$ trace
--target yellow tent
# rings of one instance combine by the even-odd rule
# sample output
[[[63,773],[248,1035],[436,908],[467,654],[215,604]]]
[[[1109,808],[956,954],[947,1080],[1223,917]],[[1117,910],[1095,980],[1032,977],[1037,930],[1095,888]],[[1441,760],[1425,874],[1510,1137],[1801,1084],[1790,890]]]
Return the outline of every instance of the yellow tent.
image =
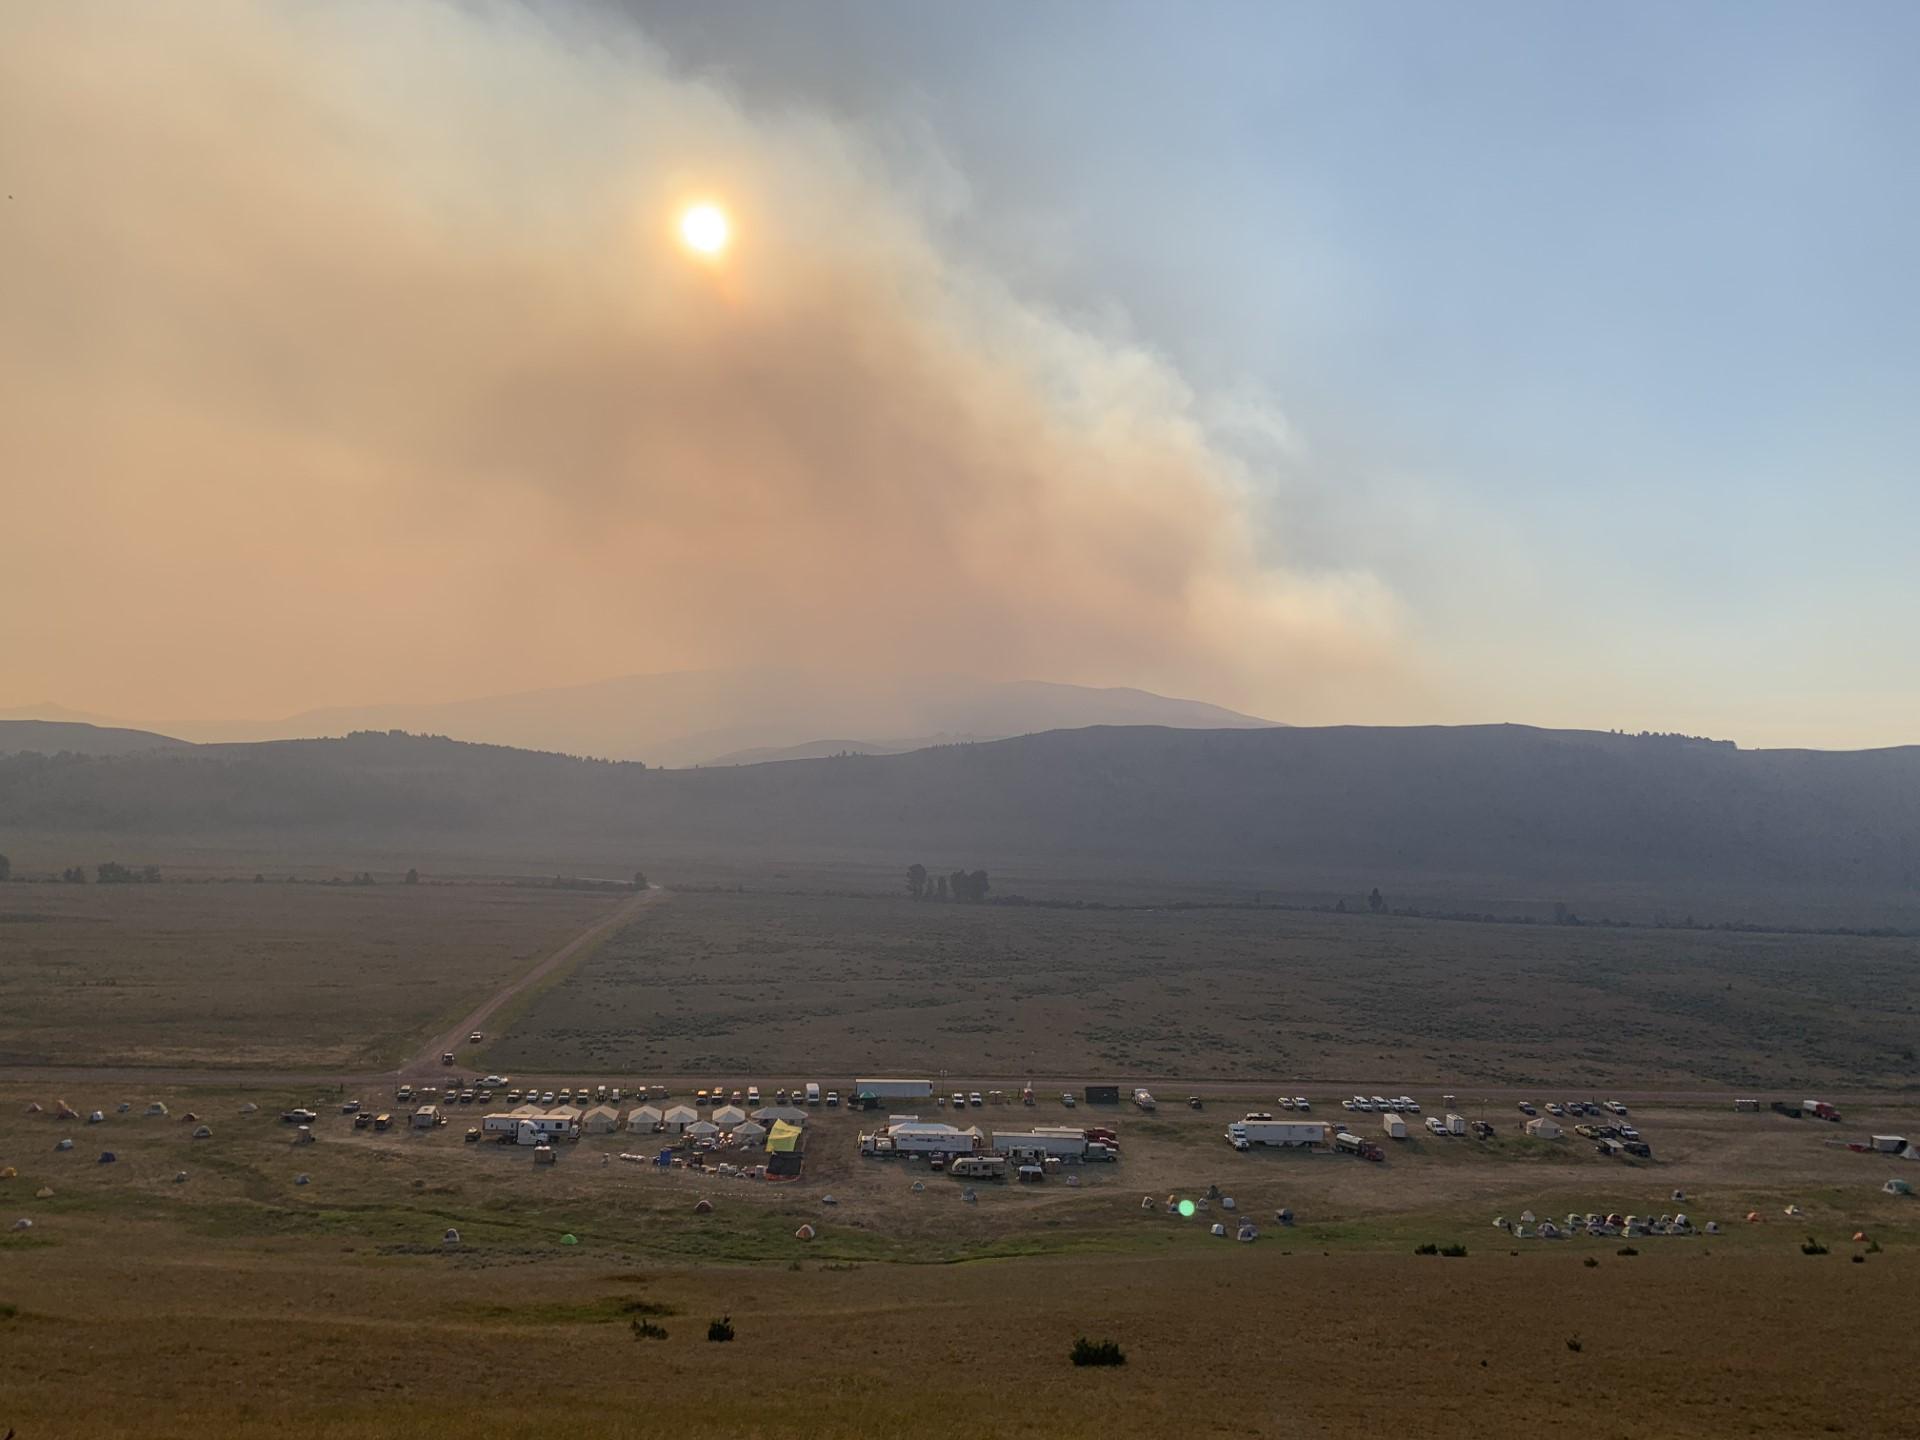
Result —
[[[770,1152],[794,1152],[798,1150],[801,1133],[801,1128],[783,1120],[776,1121],[768,1134],[766,1149]]]

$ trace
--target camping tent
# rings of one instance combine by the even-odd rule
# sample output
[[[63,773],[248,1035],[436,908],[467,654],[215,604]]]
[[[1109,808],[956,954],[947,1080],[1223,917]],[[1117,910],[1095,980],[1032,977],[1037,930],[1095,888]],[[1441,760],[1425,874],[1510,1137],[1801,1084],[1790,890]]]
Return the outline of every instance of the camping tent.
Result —
[[[1895,1177],[1888,1179],[1883,1187],[1883,1192],[1892,1195],[1913,1195],[1913,1188],[1910,1182],[1902,1178]]]
[[[662,1116],[663,1125],[668,1131],[679,1132],[684,1130],[699,1119],[698,1113],[693,1107],[685,1105],[676,1105],[667,1109]]]
[[[663,1112],[658,1106],[644,1105],[633,1109],[627,1116],[627,1123],[629,1130],[637,1132],[649,1132],[655,1129],[661,1122]]]
[[[591,1134],[600,1134],[611,1133],[618,1128],[619,1112],[611,1106],[600,1105],[588,1110],[582,1118],[581,1124],[584,1131]]]
[[[769,1152],[798,1152],[801,1134],[800,1128],[783,1121],[776,1121],[767,1137],[766,1147]]]
[[[765,1127],[754,1121],[749,1121],[735,1127],[732,1132],[734,1144],[742,1146],[758,1146],[765,1138],[768,1132]]]
[[[723,1128],[731,1128],[747,1120],[747,1112],[738,1106],[726,1105],[713,1110],[710,1118],[713,1123]]]
[[[166,1117],[169,1113],[168,1108],[164,1102],[155,1101],[148,1106],[145,1113],[150,1117]]]

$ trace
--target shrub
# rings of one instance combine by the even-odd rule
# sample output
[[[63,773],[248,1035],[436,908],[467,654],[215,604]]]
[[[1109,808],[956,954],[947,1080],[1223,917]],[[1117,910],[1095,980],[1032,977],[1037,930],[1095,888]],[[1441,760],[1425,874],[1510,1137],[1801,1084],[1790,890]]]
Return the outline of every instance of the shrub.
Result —
[[[1623,1257],[1631,1257],[1639,1254],[1637,1248],[1629,1245],[1621,1247],[1616,1254]]]
[[[1577,1335],[1568,1338],[1565,1343],[1568,1350],[1574,1353],[1580,1353],[1583,1349],[1583,1343]]]
[[[1464,1244],[1456,1243],[1439,1248],[1438,1254],[1443,1257],[1454,1258],[1459,1258],[1467,1256],[1468,1250]]]
[[[1081,1367],[1090,1366],[1120,1366],[1126,1363],[1125,1354],[1115,1341],[1107,1340],[1095,1343],[1082,1336],[1077,1339],[1072,1349],[1070,1356],[1073,1365]]]
[[[645,1339],[667,1339],[668,1333],[665,1328],[650,1320],[638,1319],[631,1322],[632,1335],[636,1340]]]
[[[1862,1264],[1866,1263],[1866,1256],[1862,1253],[1855,1253],[1851,1258],[1853,1263]]]
[[[1801,1251],[1804,1255],[1813,1256],[1825,1255],[1829,1253],[1828,1248],[1818,1242],[1815,1237],[1809,1236],[1801,1246]]]
[[[708,1342],[719,1343],[731,1342],[735,1337],[735,1331],[729,1316],[710,1321],[707,1336]]]
[[[1415,1247],[1414,1252],[1417,1255],[1436,1255],[1439,1253],[1438,1246],[1432,1242]]]
[[[1583,1260],[1583,1265],[1588,1268],[1597,1268],[1599,1263],[1598,1259],[1592,1256],[1588,1256]]]

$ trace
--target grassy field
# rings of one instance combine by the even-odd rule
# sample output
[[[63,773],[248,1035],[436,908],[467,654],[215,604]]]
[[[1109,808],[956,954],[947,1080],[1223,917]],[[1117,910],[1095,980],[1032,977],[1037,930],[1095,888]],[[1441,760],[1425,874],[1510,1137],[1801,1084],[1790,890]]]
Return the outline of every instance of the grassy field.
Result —
[[[548,1072],[597,1067],[635,1074],[806,1077],[899,1070],[1002,1076],[1379,1077],[1382,1081],[1607,1087],[1911,1088],[1920,1084],[1920,947],[1904,940],[1496,925],[1259,910],[1179,909],[1128,912],[919,904],[898,900],[749,892],[685,894],[636,922],[527,1008],[486,1054],[490,1066]]]
[[[30,884],[0,885],[0,1063],[342,1068],[392,1064],[409,1048],[610,910],[618,898],[532,889],[446,885],[337,887],[308,884],[174,884],[122,886]]]
[[[624,1134],[563,1146],[557,1166],[535,1168],[524,1150],[462,1143],[459,1125],[423,1132],[359,1132],[329,1103],[312,1145],[294,1146],[277,1108],[337,1096],[208,1088],[122,1095],[99,1085],[65,1098],[110,1116],[94,1127],[25,1112],[36,1092],[13,1084],[0,1101],[0,1219],[34,1218],[31,1231],[0,1230],[0,1422],[24,1436],[547,1434],[685,1436],[1356,1434],[1686,1436],[1896,1433],[1907,1404],[1899,1386],[1865,1381],[1899,1372],[1910,1342],[1894,1323],[1920,1271],[1920,1201],[1883,1196],[1878,1184],[1901,1163],[1829,1148],[1829,1127],[1698,1106],[1635,1107],[1659,1160],[1623,1167],[1575,1143],[1416,1141],[1391,1147],[1387,1164],[1285,1153],[1233,1154],[1217,1136],[1231,1105],[1116,1116],[1126,1158],[1039,1187],[978,1185],[978,1203],[923,1165],[856,1156],[857,1116],[818,1111],[803,1179],[777,1187],[623,1163]],[[1600,1241],[1516,1242],[1487,1223],[1523,1209],[1668,1211],[1677,1187],[1698,1219],[1763,1213],[1714,1237]],[[1256,1245],[1236,1245],[1162,1211],[1166,1194],[1201,1196],[1214,1182],[1264,1228]],[[1122,1371],[1074,1370],[1065,1353],[1081,1333],[1117,1339],[1130,1356]],[[1914,1128],[1915,1108],[1889,1102],[1845,1128]],[[1066,1118],[1046,1105],[968,1113],[1005,1125]],[[707,1320],[727,1314],[739,1332],[731,1347],[706,1342]],[[1463,1260],[1414,1256],[1423,1242],[1466,1244]],[[667,1330],[664,1341],[633,1336],[641,1318]],[[1271,1223],[1283,1203],[1300,1217],[1292,1229]],[[143,1116],[150,1098],[167,1099],[171,1116]],[[189,1109],[215,1130],[192,1141]],[[1831,1253],[1799,1252],[1810,1233]]]

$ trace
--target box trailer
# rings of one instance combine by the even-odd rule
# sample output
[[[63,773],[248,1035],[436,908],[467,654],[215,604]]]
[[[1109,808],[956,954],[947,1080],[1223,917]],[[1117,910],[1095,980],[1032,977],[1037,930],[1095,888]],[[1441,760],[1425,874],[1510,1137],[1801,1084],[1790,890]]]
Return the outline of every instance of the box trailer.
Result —
[[[933,1081],[926,1079],[892,1078],[857,1078],[854,1083],[854,1094],[857,1099],[882,1101],[908,1099],[930,1099],[934,1093]]]
[[[1877,1152],[1898,1154],[1906,1148],[1906,1141],[1904,1137],[1896,1135],[1875,1135],[1871,1137],[1871,1148]]]
[[[522,1117],[508,1113],[493,1113],[483,1117],[481,1128],[483,1134],[517,1136]]]
[[[1465,1117],[1457,1113],[1448,1112],[1445,1117],[1446,1130],[1453,1136],[1465,1136],[1468,1132],[1468,1124]]]
[[[1234,1122],[1227,1128],[1226,1138],[1238,1150],[1258,1145],[1280,1147],[1313,1147],[1325,1144],[1328,1127],[1325,1123],[1294,1120],[1247,1119]]]
[[[1760,1102],[1757,1098],[1736,1098],[1732,1104],[1736,1112],[1758,1112]]]
[[[1390,1138],[1398,1140],[1407,1139],[1408,1131],[1405,1121],[1398,1113],[1389,1112],[1382,1116],[1382,1130]]]
[[[1013,1133],[995,1132],[994,1148],[1016,1159],[1027,1159],[1051,1157],[1076,1161],[1083,1159],[1088,1148],[1084,1132],[1065,1130],[1036,1131]]]
[[[912,1122],[889,1127],[887,1134],[896,1153],[921,1154],[970,1154],[980,1147],[981,1136],[977,1127],[962,1129],[940,1122]]]

